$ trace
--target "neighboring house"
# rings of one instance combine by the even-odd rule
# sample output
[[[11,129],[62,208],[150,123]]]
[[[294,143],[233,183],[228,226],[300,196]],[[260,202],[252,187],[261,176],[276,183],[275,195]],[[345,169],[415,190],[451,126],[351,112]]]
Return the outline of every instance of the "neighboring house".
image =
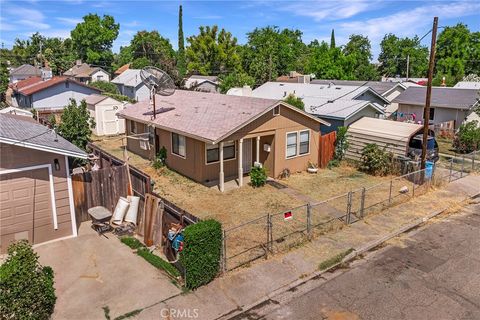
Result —
[[[480,90],[480,82],[461,81],[460,81],[454,87],[454,88],[469,89],[473,89]]]
[[[302,100],[305,106],[305,111],[332,124],[330,127],[322,126],[322,135],[336,130],[340,126],[347,126],[352,122],[364,116],[378,118],[384,116],[385,106],[390,102],[368,86],[343,86],[330,83],[326,85],[319,84],[268,82],[252,91],[253,97],[283,100],[291,93]]]
[[[289,75],[285,75],[277,77],[276,81],[278,82],[282,82],[301,83],[310,83],[314,75],[304,75],[295,71],[290,71]]]
[[[69,163],[69,157],[87,159],[87,154],[46,127],[29,118],[7,114],[0,114],[0,146],[2,150],[0,157],[0,252],[5,253],[8,246],[12,241],[27,239],[30,243],[34,244],[77,235],[77,228]]]
[[[113,83],[117,85],[120,94],[127,96],[132,99],[139,101],[148,100],[150,96],[150,91],[146,85],[142,81],[140,74],[141,70],[139,69],[127,69],[118,76],[111,81]]]
[[[66,71],[63,75],[74,79],[78,81],[86,84],[97,81],[103,81],[110,82],[110,76],[108,72],[99,67],[93,67],[86,63],[81,63],[81,61],[77,61],[77,62],[73,67]]]
[[[157,118],[152,117],[152,110],[149,101],[143,101],[126,107],[119,115],[127,120],[127,136],[137,135],[137,139],[127,139],[127,149],[151,160],[163,146],[167,151],[167,165],[174,170],[198,182],[209,185],[218,183],[220,190],[224,191],[224,181],[237,179],[239,185],[243,185],[243,176],[249,173],[255,162],[262,163],[270,177],[278,177],[285,168],[293,172],[306,170],[309,162],[318,163],[320,128],[327,123],[279,100],[232,96],[183,90],[176,90],[172,96],[156,96]],[[144,132],[144,139],[138,139]]]
[[[61,113],[64,107],[70,103],[70,99],[74,99],[79,103],[88,96],[92,94],[98,94],[102,92],[99,89],[91,87],[85,84],[69,78],[59,76],[44,80],[39,77],[30,78],[19,82],[11,86],[13,90],[12,103],[16,107],[29,109],[34,108],[41,114]]]
[[[10,106],[2,109],[0,111],[1,114],[11,114],[20,116],[24,116],[28,117],[33,118],[33,113],[27,110]]]
[[[414,78],[408,77],[410,78],[392,77],[386,77],[382,76],[381,81],[382,82],[399,82],[403,84],[408,87],[410,85],[409,84],[425,86],[428,82],[428,78]]]
[[[116,113],[124,109],[125,104],[124,102],[120,102],[110,97],[96,94],[92,94],[85,99],[90,115],[94,120],[96,125],[92,130],[95,135],[100,136],[121,134],[125,132],[125,120],[117,117]]]
[[[115,69],[114,75],[117,76],[124,72],[126,70],[130,68],[130,63],[126,64],[125,64],[116,70]]]
[[[389,101],[386,107],[385,112],[388,116],[394,112],[398,109],[398,105],[396,103],[392,103],[393,99],[402,93],[407,87],[412,86],[419,86],[415,84],[410,82],[391,82],[369,81],[361,81],[339,80],[314,80],[310,83],[327,85],[330,84],[344,86],[367,86],[371,88],[376,92]]]
[[[219,85],[219,80],[217,76],[207,76],[197,75],[193,75],[186,79],[184,87],[187,89],[196,91],[207,92],[218,93],[220,92]]]
[[[28,79],[28,78],[41,76],[42,73],[41,68],[32,66],[28,64],[24,64],[10,71],[10,83],[15,83],[22,80]]]
[[[470,114],[474,107],[478,105],[479,91],[474,89],[464,89],[444,87],[433,87],[432,92],[429,119],[429,123],[436,125],[446,123],[453,123],[452,128],[457,129],[463,123],[466,117]],[[397,113],[397,121],[406,121],[423,122],[423,112],[425,104],[426,94],[426,87],[410,87],[393,100],[399,105]]]

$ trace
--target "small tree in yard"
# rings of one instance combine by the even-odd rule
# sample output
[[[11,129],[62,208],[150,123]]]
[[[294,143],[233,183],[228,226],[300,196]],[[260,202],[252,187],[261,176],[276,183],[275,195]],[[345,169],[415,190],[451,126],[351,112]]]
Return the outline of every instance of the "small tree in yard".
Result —
[[[360,170],[370,174],[377,175],[386,175],[391,172],[391,162],[393,158],[393,154],[391,152],[387,152],[384,147],[382,150],[378,145],[374,144],[367,144],[363,149],[361,159]]]
[[[49,267],[41,266],[38,261],[38,256],[32,249],[28,242],[24,240],[12,244],[8,249],[8,255],[7,259],[0,267],[0,314],[2,319],[49,319],[54,310],[56,299],[54,285],[54,277],[53,270]]]
[[[262,166],[257,166],[257,165],[251,168],[250,175],[251,185],[254,187],[260,187],[266,184],[267,178],[266,169]]]
[[[297,97],[293,94],[289,94],[284,100],[284,101],[293,106],[301,110],[304,110],[304,103],[301,98]]]
[[[91,139],[92,130],[90,129],[95,127],[94,119],[90,117],[85,100],[82,100],[79,106],[74,99],[71,99],[69,105],[65,107],[61,117],[61,121],[58,127],[58,132],[62,137],[71,142],[80,148],[85,149],[87,144]]]
[[[453,146],[457,152],[462,153],[469,153],[480,149],[480,129],[478,121],[474,120],[469,122],[468,122],[461,125],[458,132],[455,137],[453,142]]]
[[[340,161],[342,161],[345,154],[349,146],[349,143],[347,137],[347,129],[349,128],[345,127],[342,126],[337,129],[335,144],[334,157],[328,164],[328,168],[337,167],[340,163]]]

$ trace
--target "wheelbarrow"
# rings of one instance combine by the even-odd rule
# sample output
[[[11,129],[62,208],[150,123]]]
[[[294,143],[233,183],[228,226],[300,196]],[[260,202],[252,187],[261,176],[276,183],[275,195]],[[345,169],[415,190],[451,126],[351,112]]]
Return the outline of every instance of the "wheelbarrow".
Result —
[[[106,208],[102,206],[96,206],[88,209],[88,213],[92,220],[92,226],[91,224],[92,229],[96,231],[100,235],[104,235],[106,238],[105,233],[113,230],[113,228],[110,224],[111,216],[112,218],[112,213]]]

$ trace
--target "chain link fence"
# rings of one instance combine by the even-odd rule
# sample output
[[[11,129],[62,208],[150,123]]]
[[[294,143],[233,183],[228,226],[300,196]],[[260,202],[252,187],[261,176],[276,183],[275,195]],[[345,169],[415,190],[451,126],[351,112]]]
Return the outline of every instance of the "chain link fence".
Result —
[[[223,230],[223,243],[222,268],[224,272],[246,265],[260,258],[267,258],[269,254],[286,251],[310,239],[341,228],[371,215],[380,213],[387,208],[394,206],[426,193],[433,187],[438,187],[461,178],[473,172],[480,172],[480,151],[458,157],[453,157],[439,162],[431,168],[414,171],[373,186],[361,188],[315,203],[310,203],[284,211],[278,213],[268,214],[234,227]]]

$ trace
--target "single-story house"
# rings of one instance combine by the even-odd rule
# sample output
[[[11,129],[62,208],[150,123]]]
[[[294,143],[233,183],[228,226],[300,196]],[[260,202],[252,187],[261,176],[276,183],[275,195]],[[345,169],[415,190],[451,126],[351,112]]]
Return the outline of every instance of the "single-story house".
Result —
[[[278,100],[225,95],[184,90],[176,90],[172,96],[155,96],[157,112],[155,118],[149,100],[126,106],[118,115],[127,120],[127,136],[137,136],[127,139],[127,149],[150,160],[164,146],[167,151],[167,165],[174,170],[198,182],[205,184],[218,184],[220,190],[224,191],[224,181],[236,179],[241,187],[243,183],[243,176],[249,173],[255,162],[264,165],[270,177],[278,177],[285,168],[293,172],[306,170],[309,162],[318,163],[320,128],[329,123]]]
[[[480,82],[466,81],[461,81],[456,84],[455,84],[454,88],[469,89],[473,89],[480,90]]]
[[[15,83],[19,81],[33,77],[37,77],[41,76],[42,72],[41,68],[40,67],[36,67],[28,64],[24,64],[20,66],[11,70],[10,73],[10,83]]]
[[[186,79],[184,85],[186,89],[205,92],[211,92],[216,93],[220,92],[219,85],[219,80],[217,76],[193,75]]]
[[[430,110],[429,121],[432,124],[439,124],[452,122],[455,130],[464,122],[466,117],[470,114],[472,109],[479,104],[478,100],[480,97],[479,90],[473,89],[466,89],[443,87],[433,87],[432,90]],[[397,113],[397,121],[406,121],[423,122],[423,113],[426,97],[426,87],[410,87],[392,101],[398,103],[399,107]]]
[[[21,108],[25,108],[29,109],[34,108],[41,114],[45,115],[46,118],[48,114],[57,113],[61,113],[64,107],[70,103],[70,99],[74,99],[79,103],[91,94],[101,94],[100,90],[70,78],[61,76],[57,76],[47,79],[43,79],[39,77],[34,77],[17,82],[11,86],[13,90],[12,101],[13,106]]]
[[[69,157],[87,158],[87,154],[46,127],[27,117],[5,114],[0,114],[0,147],[2,151],[0,155],[0,252],[4,253],[11,242],[16,240],[27,239],[30,243],[35,244],[77,235],[77,228],[70,170]]]
[[[75,65],[64,73],[63,75],[74,79],[78,81],[86,84],[97,81],[103,81],[110,82],[110,74],[101,68],[99,67],[93,67],[86,63],[82,63],[81,61],[77,61]]]
[[[277,77],[276,81],[278,82],[282,82],[301,83],[310,83],[312,77],[313,79],[314,75],[304,75],[295,71],[290,71],[288,75],[285,75]]]
[[[390,102],[374,90],[367,86],[343,86],[330,83],[325,85],[321,84],[268,82],[253,90],[251,94],[254,97],[284,100],[288,95],[292,94],[299,98],[303,101],[306,112],[318,117],[332,124],[330,127],[322,126],[322,135],[336,130],[340,126],[347,126],[352,122],[364,116],[377,118],[385,116],[385,106]]]
[[[96,125],[92,130],[95,135],[100,136],[121,134],[125,132],[125,120],[117,117],[116,113],[124,109],[125,103],[104,95],[92,94],[85,99],[90,116],[94,119]]]
[[[143,83],[140,75],[141,69],[127,69],[118,76],[111,81],[112,83],[116,84],[120,94],[127,96],[137,101],[148,100],[150,96],[150,91],[148,87]]]
[[[11,114],[20,116],[24,116],[28,117],[33,118],[33,113],[27,110],[10,106],[2,109],[0,109],[0,113],[3,114]]]

